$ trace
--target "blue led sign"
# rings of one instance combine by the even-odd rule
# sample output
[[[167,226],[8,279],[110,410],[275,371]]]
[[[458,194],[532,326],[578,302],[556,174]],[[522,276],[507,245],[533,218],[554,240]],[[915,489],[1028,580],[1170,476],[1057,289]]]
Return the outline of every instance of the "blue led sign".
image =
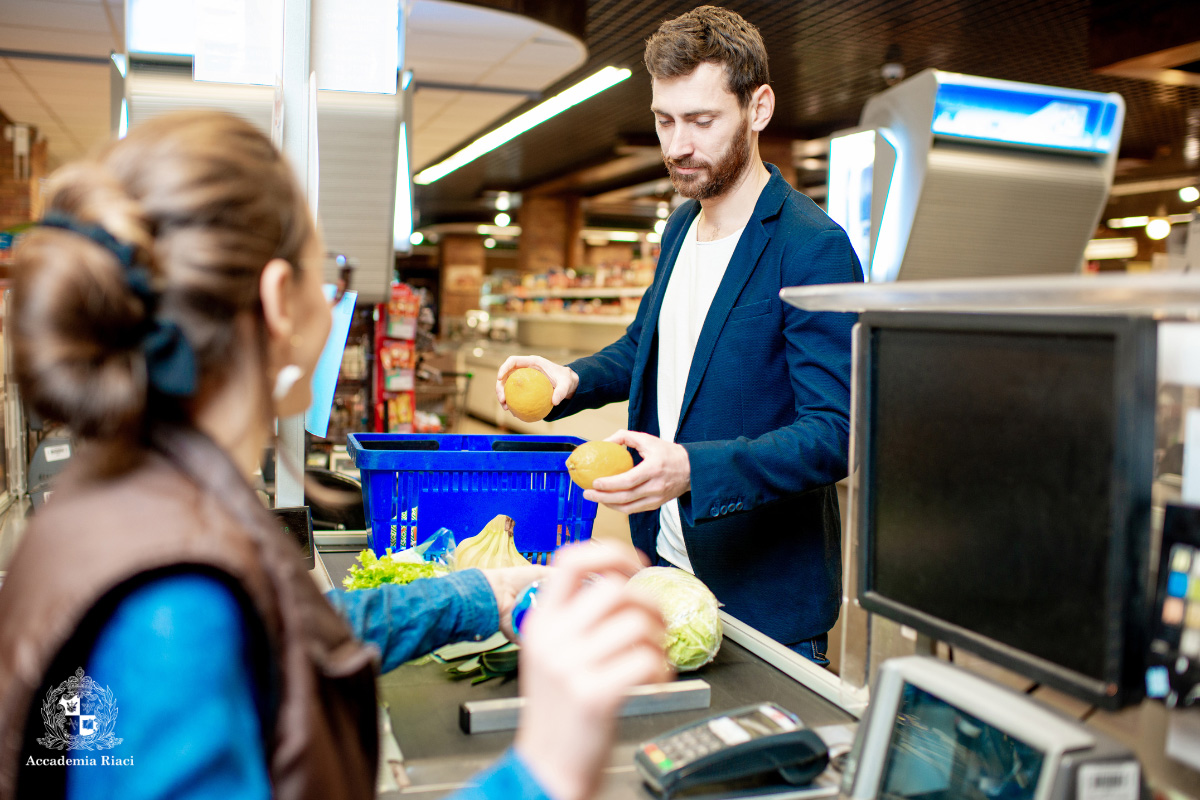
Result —
[[[1116,148],[1112,133],[1119,113],[1119,98],[1104,94],[947,75],[942,72],[936,98],[932,127],[933,134],[945,137],[1099,154],[1106,154]]]

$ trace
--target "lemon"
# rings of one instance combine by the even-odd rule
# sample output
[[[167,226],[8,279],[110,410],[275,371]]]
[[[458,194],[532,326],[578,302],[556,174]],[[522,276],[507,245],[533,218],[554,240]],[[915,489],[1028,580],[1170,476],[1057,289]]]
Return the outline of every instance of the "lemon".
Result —
[[[603,441],[592,441],[578,446],[567,460],[566,465],[572,481],[584,490],[591,489],[595,479],[619,474],[633,468],[633,460],[627,449],[623,446],[616,443]]]
[[[520,368],[511,372],[504,384],[505,400],[511,413],[523,422],[535,422],[543,419],[553,408],[552,396],[553,386],[545,374],[535,368]]]

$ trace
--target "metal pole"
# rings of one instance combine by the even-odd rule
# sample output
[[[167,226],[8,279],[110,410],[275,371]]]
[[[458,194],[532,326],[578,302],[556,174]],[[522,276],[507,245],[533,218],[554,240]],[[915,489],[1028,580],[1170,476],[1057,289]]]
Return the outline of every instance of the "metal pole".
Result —
[[[313,176],[309,176],[309,79],[311,71],[311,36],[312,0],[283,0],[282,90],[284,115],[282,128],[283,150],[297,176],[300,186],[311,187]],[[302,414],[278,421],[276,458],[275,507],[304,506],[303,472],[304,468],[304,429]]]

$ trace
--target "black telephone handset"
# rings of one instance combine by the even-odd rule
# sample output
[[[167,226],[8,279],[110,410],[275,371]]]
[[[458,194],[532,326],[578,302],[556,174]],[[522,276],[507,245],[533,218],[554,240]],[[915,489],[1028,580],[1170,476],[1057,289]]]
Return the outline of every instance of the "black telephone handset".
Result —
[[[794,715],[773,703],[762,703],[725,712],[670,731],[640,746],[635,755],[635,763],[641,775],[653,790],[665,797],[701,785],[746,779],[769,773],[777,773],[787,782],[796,785],[807,785],[823,772],[829,761],[827,749],[823,741]]]

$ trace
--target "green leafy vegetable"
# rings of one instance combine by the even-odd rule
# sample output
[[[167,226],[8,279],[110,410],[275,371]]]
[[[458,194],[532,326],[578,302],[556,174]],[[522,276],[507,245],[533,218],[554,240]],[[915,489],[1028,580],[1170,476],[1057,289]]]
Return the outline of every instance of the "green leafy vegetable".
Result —
[[[631,586],[637,586],[652,598],[662,613],[667,626],[667,658],[678,671],[694,670],[712,661],[719,650],[724,635],[719,616],[719,602],[703,582],[688,572],[671,567],[650,567],[640,571],[629,582]]]
[[[400,561],[393,558],[390,549],[383,558],[377,558],[371,549],[365,549],[356,557],[361,566],[355,565],[350,567],[349,574],[343,581],[343,587],[351,590],[377,587],[387,583],[407,584],[417,579],[435,577],[448,574],[449,570],[444,565],[432,563]]]

